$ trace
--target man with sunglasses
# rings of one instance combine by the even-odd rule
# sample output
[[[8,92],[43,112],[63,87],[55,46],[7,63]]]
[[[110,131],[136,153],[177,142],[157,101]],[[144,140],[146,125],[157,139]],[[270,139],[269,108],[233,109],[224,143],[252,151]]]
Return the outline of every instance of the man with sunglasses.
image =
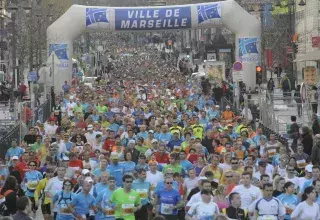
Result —
[[[141,208],[141,202],[139,193],[132,189],[133,176],[126,174],[122,177],[123,183],[123,188],[116,189],[112,195],[110,201],[110,202],[114,204],[115,210],[115,214],[116,218],[120,218],[127,220],[135,220],[135,214],[133,214]]]
[[[168,220],[177,220],[178,210],[179,209],[184,207],[184,203],[178,190],[177,190],[172,187],[173,185],[173,178],[171,177],[166,177],[165,180],[165,188],[155,193],[157,199],[155,199],[154,210],[161,215],[163,215]]]

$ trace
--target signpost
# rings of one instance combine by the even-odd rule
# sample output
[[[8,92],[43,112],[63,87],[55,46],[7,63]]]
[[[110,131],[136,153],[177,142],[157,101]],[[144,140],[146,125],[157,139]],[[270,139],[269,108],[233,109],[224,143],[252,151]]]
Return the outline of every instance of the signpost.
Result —
[[[233,80],[236,81],[243,81],[243,75],[244,75],[242,70],[240,71],[233,71],[232,76],[233,74]]]

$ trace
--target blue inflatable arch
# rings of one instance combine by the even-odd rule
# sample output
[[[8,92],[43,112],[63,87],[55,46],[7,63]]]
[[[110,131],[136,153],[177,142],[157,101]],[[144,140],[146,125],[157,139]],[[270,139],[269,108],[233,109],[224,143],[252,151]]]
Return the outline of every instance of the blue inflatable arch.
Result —
[[[59,61],[56,67],[59,71],[55,71],[54,84],[56,90],[60,91],[64,81],[71,82],[72,72],[72,64],[73,40],[87,29],[96,29],[115,32],[127,32],[172,30],[185,29],[210,28],[223,25],[236,35],[236,56],[235,60],[243,62],[244,81],[247,85],[253,88],[255,85],[255,69],[256,65],[260,60],[260,39],[261,31],[260,22],[246,11],[233,0],[226,0],[228,1],[185,5],[178,5],[155,7],[133,7],[129,8],[115,7],[103,7],[93,6],[73,5],[56,21],[47,29],[48,48],[49,56],[54,52],[58,56]]]

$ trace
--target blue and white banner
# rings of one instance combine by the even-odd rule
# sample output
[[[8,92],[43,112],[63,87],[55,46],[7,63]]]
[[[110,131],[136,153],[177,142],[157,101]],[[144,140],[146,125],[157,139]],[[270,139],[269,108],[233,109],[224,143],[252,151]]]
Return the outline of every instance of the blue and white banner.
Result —
[[[260,59],[259,53],[260,43],[260,38],[258,37],[254,37],[250,38],[238,38],[239,48],[239,57],[240,61],[245,62],[258,62]]]
[[[197,6],[198,16],[198,23],[199,27],[210,24],[211,25],[222,24],[221,15],[221,4],[219,3],[214,3],[210,4],[202,4]]]
[[[104,28],[109,28],[110,14],[110,9],[108,8],[86,8],[86,27],[89,28],[97,28],[95,27]]]
[[[172,29],[186,29],[191,28],[191,6],[181,6],[179,7],[153,8],[140,9],[115,9],[115,30],[149,30]]]
[[[69,64],[68,46],[68,44],[50,44],[49,47],[49,57],[54,52],[58,58],[60,62],[61,63],[57,66],[60,68],[68,68]]]

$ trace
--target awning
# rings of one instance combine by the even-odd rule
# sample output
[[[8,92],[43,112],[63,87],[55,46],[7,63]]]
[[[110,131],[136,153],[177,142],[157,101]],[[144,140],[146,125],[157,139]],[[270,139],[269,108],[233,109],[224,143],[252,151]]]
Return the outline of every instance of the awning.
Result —
[[[320,61],[320,50],[319,49],[312,51],[308,52],[304,55],[302,55],[298,57],[293,61],[296,62],[311,61]]]

